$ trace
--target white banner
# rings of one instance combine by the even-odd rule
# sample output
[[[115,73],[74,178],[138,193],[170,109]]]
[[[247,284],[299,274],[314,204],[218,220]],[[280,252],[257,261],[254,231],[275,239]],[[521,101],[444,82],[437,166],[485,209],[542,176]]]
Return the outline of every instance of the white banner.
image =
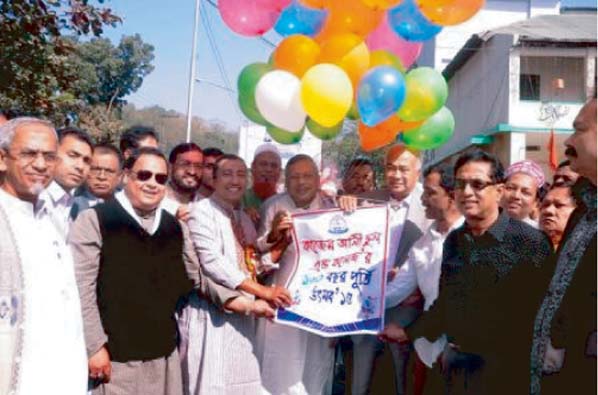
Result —
[[[386,206],[372,206],[358,209],[349,215],[338,209],[305,213],[293,214],[293,241],[298,252],[293,272],[286,285],[293,298],[293,303],[289,308],[277,310],[276,322],[300,328],[326,337],[339,336],[350,334],[376,334],[384,328],[384,294],[386,279],[386,255],[388,239],[388,212]]]

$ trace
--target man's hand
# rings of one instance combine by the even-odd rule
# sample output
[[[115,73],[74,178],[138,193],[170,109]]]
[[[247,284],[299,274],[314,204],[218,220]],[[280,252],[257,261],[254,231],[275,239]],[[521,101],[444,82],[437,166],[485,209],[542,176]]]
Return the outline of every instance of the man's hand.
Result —
[[[269,243],[273,243],[279,241],[284,237],[288,235],[288,231],[292,228],[293,224],[292,219],[289,213],[284,211],[277,212],[272,221],[271,230],[268,236],[267,240]]]
[[[357,209],[358,205],[358,200],[355,196],[351,195],[342,195],[337,198],[337,202],[339,207],[345,212],[347,213],[351,213],[353,212]]]
[[[384,329],[378,336],[380,340],[388,342],[393,342],[404,343],[410,341],[408,336],[402,327],[394,323],[389,323]]]
[[[387,283],[392,282],[396,276],[399,270],[399,268],[397,267],[393,267],[387,274]]]
[[[253,223],[257,226],[257,225],[259,222],[260,218],[260,214],[258,210],[256,208],[252,207],[249,207],[244,209],[245,213],[249,216]]]
[[[97,379],[102,381],[106,383],[110,381],[111,373],[111,366],[110,357],[108,351],[104,345],[100,350],[93,355],[88,361],[89,375],[92,379]]]
[[[190,219],[191,214],[187,205],[180,205],[176,213],[176,218],[181,221],[186,222]]]
[[[270,287],[265,287],[266,291],[263,299],[269,302],[277,307],[286,307],[291,305],[292,299],[289,292],[286,288],[279,286],[274,286]]]
[[[270,305],[267,301],[260,299],[256,299],[252,305],[251,312],[255,317],[274,318],[275,311]]]

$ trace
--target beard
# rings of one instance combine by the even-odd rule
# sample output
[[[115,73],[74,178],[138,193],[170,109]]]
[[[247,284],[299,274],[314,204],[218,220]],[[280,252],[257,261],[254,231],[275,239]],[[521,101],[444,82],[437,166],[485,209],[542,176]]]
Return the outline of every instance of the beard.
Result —
[[[253,189],[255,194],[263,201],[272,196],[276,194],[276,184],[271,182],[257,182],[257,181],[253,183]]]
[[[186,184],[183,180],[178,180],[180,179],[173,178],[172,181],[177,190],[183,193],[187,193],[192,194],[196,192],[199,188],[201,184],[201,181],[196,179],[195,185],[191,186],[187,185]]]

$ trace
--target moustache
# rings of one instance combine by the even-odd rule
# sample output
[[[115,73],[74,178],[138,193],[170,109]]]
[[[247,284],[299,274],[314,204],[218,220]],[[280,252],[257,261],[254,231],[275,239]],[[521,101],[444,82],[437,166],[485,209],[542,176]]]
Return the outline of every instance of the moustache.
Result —
[[[577,153],[575,149],[574,148],[569,146],[569,147],[566,148],[565,153],[566,156],[577,157]]]

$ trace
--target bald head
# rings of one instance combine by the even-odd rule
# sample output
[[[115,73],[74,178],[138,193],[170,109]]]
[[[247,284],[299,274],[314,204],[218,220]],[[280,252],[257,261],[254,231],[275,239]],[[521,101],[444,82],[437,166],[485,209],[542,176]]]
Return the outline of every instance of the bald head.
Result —
[[[595,186],[597,177],[596,165],[597,157],[597,125],[596,121],[597,113],[597,102],[594,97],[584,105],[575,119],[573,124],[574,132],[565,142],[566,149],[565,153],[570,161],[572,170],[589,179]]]

